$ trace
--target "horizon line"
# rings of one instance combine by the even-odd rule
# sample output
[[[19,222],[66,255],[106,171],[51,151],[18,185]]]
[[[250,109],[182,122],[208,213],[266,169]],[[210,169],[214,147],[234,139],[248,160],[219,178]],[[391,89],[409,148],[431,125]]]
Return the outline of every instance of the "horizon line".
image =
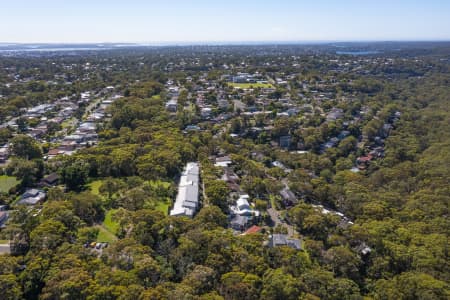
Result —
[[[53,45],[57,44],[62,45],[78,45],[82,44],[99,45],[103,44],[122,45],[157,46],[164,46],[169,45],[173,46],[178,45],[188,46],[201,45],[235,45],[258,44],[314,44],[337,43],[392,43],[401,42],[405,43],[418,42],[450,42],[450,38],[446,39],[368,39],[351,39],[321,40],[257,40],[253,41],[245,40],[238,40],[234,41],[230,40],[219,41],[221,40],[211,41],[194,40],[190,41],[145,41],[141,42],[137,41],[135,42],[130,41],[126,42],[120,41],[97,41],[99,42],[89,41],[84,42],[80,41],[70,42],[46,41],[32,42],[34,41],[20,42],[14,42],[0,41],[0,45]]]

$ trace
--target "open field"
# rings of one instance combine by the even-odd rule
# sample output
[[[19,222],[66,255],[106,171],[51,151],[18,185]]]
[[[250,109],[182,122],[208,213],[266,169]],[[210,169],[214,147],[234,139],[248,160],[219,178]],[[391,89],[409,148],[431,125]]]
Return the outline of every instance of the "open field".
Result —
[[[159,201],[155,207],[155,211],[156,210],[163,212],[166,216],[168,214],[168,210],[171,204],[169,201],[163,202],[164,201]]]
[[[165,201],[163,200],[158,201],[155,206],[154,209],[162,212],[166,215],[168,214],[168,210],[169,208],[172,204],[172,199],[166,197]],[[149,181],[149,184],[155,189],[161,188],[164,189],[169,189],[171,184],[170,182],[166,182],[157,180],[159,181]]]
[[[99,233],[97,237],[97,242],[105,242],[112,243],[117,240],[117,238],[114,234],[109,231],[103,226],[100,225],[96,227],[99,229]]]
[[[116,222],[112,220],[112,216],[116,211],[115,209],[111,209],[106,213],[105,218],[103,222],[103,227],[110,232],[114,234],[117,233],[118,227],[119,229],[119,224]]]
[[[14,177],[5,175],[1,175],[3,176],[0,176],[0,192],[4,193],[8,193],[10,189],[20,183],[21,182]]]
[[[269,83],[228,83],[228,85],[233,87],[236,88],[244,89],[255,88],[273,88],[273,85]]]
[[[95,180],[88,184],[88,186],[90,189],[92,194],[99,196],[100,196],[100,194],[99,189],[103,182],[102,180]]]

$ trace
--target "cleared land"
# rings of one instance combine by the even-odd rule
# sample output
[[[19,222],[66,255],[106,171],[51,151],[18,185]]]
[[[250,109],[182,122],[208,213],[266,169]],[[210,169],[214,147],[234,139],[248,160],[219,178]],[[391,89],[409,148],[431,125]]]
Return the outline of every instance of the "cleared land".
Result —
[[[168,214],[168,210],[172,203],[172,199],[168,197],[164,200],[160,200],[156,202],[154,209],[162,212],[166,215]],[[161,189],[166,190],[170,188],[170,182],[166,182],[157,180],[159,181],[149,181],[149,184],[155,189]]]
[[[4,193],[8,193],[11,188],[14,187],[20,183],[20,181],[16,179],[17,178],[11,176],[3,175],[4,176],[0,176],[0,192]]]
[[[105,218],[102,224],[97,226],[95,226],[99,229],[99,233],[97,237],[97,242],[106,242],[111,243],[117,240],[116,234],[119,227],[118,223],[112,220],[112,217],[116,210],[115,209],[111,209],[106,213]]]
[[[255,88],[273,88],[273,85],[269,83],[228,83],[228,85],[233,87],[236,88],[246,89]]]
[[[105,226],[97,225],[99,226],[95,226],[99,229],[99,233],[97,237],[97,242],[103,242],[112,243],[116,241],[117,239],[117,237],[112,233],[105,228],[103,227]]]
[[[90,189],[92,194],[99,196],[100,196],[100,194],[99,189],[103,182],[103,180],[95,180],[97,181],[92,181],[92,182],[88,184],[88,186]]]
[[[113,214],[118,210],[112,209],[106,213],[105,218],[103,222],[103,227],[110,232],[114,234],[116,234],[118,229],[119,229],[119,224],[115,221],[112,220],[112,218]]]

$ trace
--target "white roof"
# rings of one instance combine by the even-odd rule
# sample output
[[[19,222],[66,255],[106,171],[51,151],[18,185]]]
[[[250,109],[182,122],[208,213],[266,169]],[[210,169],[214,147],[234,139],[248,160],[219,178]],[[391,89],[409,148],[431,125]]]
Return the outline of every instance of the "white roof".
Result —
[[[176,216],[183,215],[187,216],[192,217],[199,206],[199,167],[198,163],[188,163],[180,179],[179,187],[177,196],[175,200],[174,207],[169,214],[172,216]]]

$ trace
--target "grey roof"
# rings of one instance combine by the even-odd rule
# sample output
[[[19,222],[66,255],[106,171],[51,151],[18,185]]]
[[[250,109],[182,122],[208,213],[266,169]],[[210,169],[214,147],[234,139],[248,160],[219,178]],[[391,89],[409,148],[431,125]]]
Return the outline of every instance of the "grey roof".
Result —
[[[22,195],[20,200],[16,203],[19,204],[30,205],[34,205],[45,199],[46,195],[46,193],[44,191],[36,189],[31,189],[29,190],[28,190]]]
[[[288,246],[295,249],[300,250],[302,249],[301,242],[299,239],[289,238],[288,235],[282,234],[273,234],[271,240],[271,247],[282,246]]]
[[[186,216],[193,217],[194,214],[199,207],[199,167],[198,163],[188,163],[186,167],[181,176],[177,196],[175,200],[174,206],[170,213],[171,216],[185,215]]]
[[[245,228],[247,225],[249,220],[248,217],[239,215],[237,215],[231,219],[230,224],[233,229],[240,230],[245,229]]]

